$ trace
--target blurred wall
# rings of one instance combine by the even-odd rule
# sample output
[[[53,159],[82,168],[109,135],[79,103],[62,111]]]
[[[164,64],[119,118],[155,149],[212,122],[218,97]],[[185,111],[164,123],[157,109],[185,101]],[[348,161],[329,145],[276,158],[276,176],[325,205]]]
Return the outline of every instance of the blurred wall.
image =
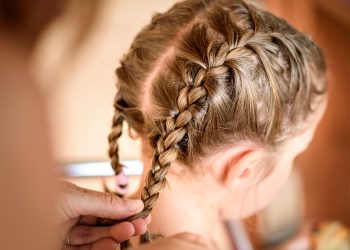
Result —
[[[113,99],[116,92],[115,84],[116,78],[114,72],[122,56],[128,49],[135,35],[144,25],[148,23],[155,12],[167,10],[175,1],[171,0],[109,0],[99,1],[93,0],[81,1],[71,1],[66,14],[52,24],[44,34],[36,50],[34,61],[35,65],[34,71],[41,80],[41,88],[46,98],[49,109],[49,122],[51,129],[54,149],[56,158],[62,162],[97,160],[107,160],[107,137],[110,130],[113,113]],[[125,132],[122,138],[121,159],[139,159],[138,143],[127,138]],[[82,29],[81,25],[85,21],[90,26],[85,30],[84,38],[80,42],[79,46],[74,46],[75,34]],[[66,49],[74,47],[73,51]],[[93,22],[89,21],[93,17]]]
[[[295,0],[291,1],[279,0],[265,0],[267,7],[273,12],[286,19],[301,30],[310,33],[324,50],[328,65],[329,103],[325,116],[310,147],[296,162],[304,181],[308,220],[329,219],[340,219],[350,226],[350,105],[350,2],[339,0],[330,1],[326,0]]]

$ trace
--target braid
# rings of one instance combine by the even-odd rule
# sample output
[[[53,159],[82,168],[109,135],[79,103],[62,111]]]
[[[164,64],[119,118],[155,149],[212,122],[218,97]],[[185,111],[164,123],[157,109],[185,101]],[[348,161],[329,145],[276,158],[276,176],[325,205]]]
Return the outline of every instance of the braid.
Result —
[[[157,121],[158,129],[159,132],[155,132],[152,136],[157,137],[154,155],[151,168],[146,179],[146,185],[142,191],[141,198],[144,203],[144,208],[142,212],[127,219],[130,220],[147,217],[151,212],[155,203],[158,199],[160,191],[166,186],[166,176],[170,167],[171,163],[177,159],[180,152],[179,144],[186,138],[187,132],[186,126],[196,117],[196,113],[206,112],[208,106],[206,101],[207,95],[207,89],[203,86],[204,70],[200,70],[192,81],[190,74],[183,79],[191,80],[181,91],[177,99],[177,108],[178,112],[174,113],[169,117],[163,120]],[[152,241],[153,236],[147,231],[140,239],[141,243],[147,243]],[[130,242],[122,244],[121,249],[127,249],[126,245],[130,247]]]
[[[151,168],[146,179],[146,185],[143,190],[141,197],[144,203],[144,209],[139,216],[144,217],[148,216],[151,212],[159,196],[160,191],[166,186],[166,176],[171,165],[171,163],[177,159],[181,149],[179,145],[186,138],[188,132],[186,127],[196,118],[196,113],[206,112],[208,106],[206,101],[207,95],[207,91],[203,84],[204,70],[199,70],[191,85],[187,85],[181,90],[177,100],[177,105],[178,113],[176,113],[164,120],[157,122],[160,131],[163,131],[158,136],[156,143],[155,152]],[[141,237],[141,242],[146,243],[152,241],[152,237],[148,232]]]
[[[109,149],[108,153],[111,160],[111,165],[114,171],[115,175],[118,175],[122,170],[122,166],[120,163],[119,155],[118,151],[119,149],[118,144],[118,140],[122,133],[123,122],[124,120],[124,116],[121,111],[119,103],[119,96],[117,93],[115,100],[115,105],[114,103],[115,111],[114,116],[112,122],[112,130],[110,133],[108,137],[109,145]]]
[[[118,152],[119,148],[118,144],[118,140],[122,133],[122,130],[124,118],[119,102],[120,102],[119,93],[115,96],[114,108],[115,106],[115,111],[112,122],[112,130],[108,137],[109,147],[108,154],[111,160],[111,166],[116,176],[121,172],[123,167],[120,163],[119,154]],[[120,221],[103,218],[98,218],[97,223],[96,221],[96,226],[106,226],[115,224]],[[112,193],[107,186],[105,182],[103,182],[104,190],[106,192]],[[123,196],[115,192],[115,195],[121,197]]]

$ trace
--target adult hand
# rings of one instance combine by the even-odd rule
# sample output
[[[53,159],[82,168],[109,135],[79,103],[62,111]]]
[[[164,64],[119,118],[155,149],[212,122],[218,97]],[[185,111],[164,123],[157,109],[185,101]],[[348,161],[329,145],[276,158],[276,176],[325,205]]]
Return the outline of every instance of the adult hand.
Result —
[[[205,242],[203,238],[197,235],[192,234],[188,233],[183,233],[167,238],[160,239],[155,241],[150,244],[141,246],[135,249],[136,250],[165,250],[163,249],[172,250],[210,250],[210,249]]]
[[[68,182],[62,182],[60,186],[61,192],[61,199],[58,205],[58,211],[60,227],[60,236],[63,243],[63,250],[94,249],[115,250],[119,243],[130,238],[130,237],[143,234],[146,230],[149,222],[149,218],[143,219],[139,219],[129,222],[122,222],[113,226],[103,227],[96,227],[97,218],[119,219],[123,219],[142,211],[143,207],[142,201],[138,200],[134,200],[122,199],[111,193],[103,193],[82,188]]]

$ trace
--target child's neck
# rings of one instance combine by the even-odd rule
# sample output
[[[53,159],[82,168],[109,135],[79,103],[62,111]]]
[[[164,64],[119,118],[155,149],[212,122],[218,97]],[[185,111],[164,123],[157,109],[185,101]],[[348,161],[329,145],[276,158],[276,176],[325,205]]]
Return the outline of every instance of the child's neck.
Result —
[[[203,236],[214,249],[225,250],[229,250],[233,249],[223,222],[220,216],[220,209],[214,201],[208,200],[211,198],[205,194],[205,187],[196,187],[193,185],[185,183],[185,184],[175,176],[168,175],[167,180],[167,185],[160,193],[159,198],[154,207],[152,213],[152,219],[149,228],[150,232],[156,234],[160,234],[166,237],[172,235],[183,232],[191,232]]]

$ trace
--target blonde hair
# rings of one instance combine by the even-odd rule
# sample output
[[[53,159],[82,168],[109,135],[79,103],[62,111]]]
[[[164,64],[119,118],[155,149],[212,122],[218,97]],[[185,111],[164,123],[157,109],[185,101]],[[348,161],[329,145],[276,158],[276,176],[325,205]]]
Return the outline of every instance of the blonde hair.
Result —
[[[188,166],[219,149],[245,140],[249,140],[265,146],[275,146],[289,136],[313,111],[312,106],[318,96],[325,95],[326,87],[324,78],[325,64],[321,50],[310,39],[293,28],[285,21],[255,6],[240,0],[189,0],[176,4],[165,13],[155,15],[152,20],[136,37],[117,71],[117,82],[118,92],[116,96],[112,131],[109,137],[110,147],[109,153],[114,171],[119,174],[121,167],[118,156],[118,145],[117,141],[121,134],[123,121],[127,122],[130,127],[146,138],[154,151],[153,161],[142,194],[144,209],[141,213],[128,219],[146,217],[151,211],[166,183],[166,176],[172,162],[176,160]],[[151,236],[147,233],[141,237],[141,242],[150,242]],[[122,248],[130,247],[130,242],[124,242]]]

